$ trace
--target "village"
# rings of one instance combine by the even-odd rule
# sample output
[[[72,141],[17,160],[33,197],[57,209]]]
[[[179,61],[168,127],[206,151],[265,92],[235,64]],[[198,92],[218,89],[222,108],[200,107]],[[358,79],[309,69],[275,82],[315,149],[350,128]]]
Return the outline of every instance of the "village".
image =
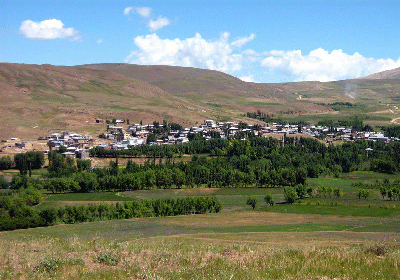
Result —
[[[152,124],[129,124],[122,120],[114,120],[112,124],[107,125],[106,132],[96,137],[69,132],[54,133],[46,137],[39,137],[38,141],[32,142],[20,142],[18,138],[11,138],[10,140],[4,141],[0,151],[7,153],[18,153],[33,150],[42,151],[46,154],[52,149],[58,149],[63,146],[63,155],[71,157],[84,158],[89,158],[89,150],[93,147],[98,147],[106,149],[117,150],[129,149],[130,146],[145,145],[169,145],[189,142],[192,135],[197,135],[203,137],[207,140],[214,138],[225,138],[245,139],[251,135],[263,137],[273,137],[281,139],[286,136],[310,137],[317,138],[328,144],[338,141],[342,142],[359,140],[378,141],[385,143],[392,141],[399,141],[399,138],[391,138],[387,137],[381,132],[367,132],[353,131],[348,127],[333,127],[309,125],[285,124],[272,123],[266,126],[254,125],[250,125],[240,122],[217,122],[213,120],[205,120],[203,124],[186,128],[175,129],[165,129],[164,124],[159,124],[157,121]],[[154,137],[154,133],[161,130],[164,132],[161,136]]]

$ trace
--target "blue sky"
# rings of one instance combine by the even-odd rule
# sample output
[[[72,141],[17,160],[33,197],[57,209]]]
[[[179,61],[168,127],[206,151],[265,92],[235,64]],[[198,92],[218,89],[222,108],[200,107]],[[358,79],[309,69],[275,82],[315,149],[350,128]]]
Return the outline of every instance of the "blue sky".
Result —
[[[0,1],[0,61],[33,64],[76,65],[91,63],[122,62],[149,65],[159,64],[197,67],[222,71],[247,81],[264,82],[281,82],[311,80],[327,81],[353,78],[381,71],[400,67],[400,30],[399,25],[400,1],[368,0],[327,1],[321,0],[296,1],[292,0],[270,1],[228,1],[224,0],[204,1],[162,1],[88,0],[72,1],[19,0],[15,1]]]

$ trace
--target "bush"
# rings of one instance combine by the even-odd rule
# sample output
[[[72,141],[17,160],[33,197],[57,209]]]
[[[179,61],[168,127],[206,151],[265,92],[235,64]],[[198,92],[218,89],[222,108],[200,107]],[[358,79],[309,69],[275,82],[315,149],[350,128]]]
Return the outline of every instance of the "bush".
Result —
[[[360,189],[357,196],[358,196],[359,199],[363,198],[366,199],[370,196],[370,191],[365,189]]]
[[[119,259],[111,252],[102,252],[97,256],[97,260],[98,262],[103,264],[115,266],[116,265],[119,263]]]
[[[286,202],[291,204],[295,202],[298,198],[298,196],[296,190],[292,187],[288,187],[284,189],[284,194],[285,200]]]
[[[334,195],[338,198],[343,196],[343,190],[339,188],[335,188],[333,191]]]
[[[366,253],[371,253],[377,256],[384,256],[387,252],[388,250],[386,245],[374,245],[376,246],[371,246],[366,249]]]
[[[35,271],[42,272],[47,272],[49,273],[54,271],[58,269],[63,265],[63,261],[62,261],[58,259],[51,258],[47,258],[40,261],[39,260],[39,265],[35,267]]]
[[[271,194],[267,194],[264,198],[265,201],[267,205],[273,206],[274,204],[274,202]]]
[[[253,208],[251,209],[255,209],[257,202],[256,198],[252,197],[249,197],[247,200],[246,205],[249,205]]]

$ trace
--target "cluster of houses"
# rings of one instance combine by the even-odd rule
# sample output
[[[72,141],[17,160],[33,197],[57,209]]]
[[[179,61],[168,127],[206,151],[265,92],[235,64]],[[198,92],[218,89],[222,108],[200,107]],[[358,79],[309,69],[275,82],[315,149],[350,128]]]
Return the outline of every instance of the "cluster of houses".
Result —
[[[97,144],[90,135],[82,135],[71,132],[54,133],[47,137],[38,140],[46,140],[48,147],[56,149],[62,146],[66,147],[65,156],[84,158],[89,156],[88,150],[96,145],[105,149],[112,149],[116,150],[127,149],[131,146],[147,144],[152,145],[167,145],[171,144],[184,143],[189,141],[189,134],[197,134],[202,136],[206,139],[210,139],[217,136],[221,138],[233,137],[239,132],[241,139],[245,139],[247,135],[254,133],[254,135],[267,137],[274,134],[287,135],[302,133],[301,134],[326,140],[328,144],[337,141],[342,141],[363,140],[388,142],[393,141],[400,141],[398,138],[390,138],[379,132],[358,132],[346,127],[334,127],[307,125],[301,126],[294,124],[285,124],[285,125],[274,123],[267,126],[253,125],[246,125],[242,123],[232,122],[216,122],[213,120],[205,120],[203,124],[179,130],[170,130],[165,132],[161,139],[154,139],[149,143],[148,136],[156,131],[156,129],[163,129],[163,124],[141,124],[125,125],[123,121],[116,122],[114,125],[108,125],[106,133],[102,134],[100,138],[109,140],[104,143]],[[19,149],[24,149],[28,148],[28,142],[16,142],[14,148]],[[3,147],[3,149],[12,147],[9,145]]]
[[[399,141],[400,139],[385,137],[383,133],[369,132],[358,132],[346,127],[334,127],[307,125],[301,126],[294,124],[285,124],[285,125],[274,123],[268,126],[252,125],[244,126],[236,122],[216,122],[213,120],[206,120],[201,125],[183,129],[179,131],[169,130],[167,136],[153,142],[148,143],[147,138],[149,134],[153,133],[156,128],[163,128],[162,124],[157,125],[149,124],[144,125],[138,124],[129,125],[126,129],[122,126],[108,126],[107,132],[101,136],[106,139],[111,139],[115,142],[108,144],[101,144],[97,146],[107,149],[128,149],[128,146],[132,146],[141,145],[147,143],[151,145],[166,145],[171,144],[184,143],[189,141],[188,136],[191,133],[200,135],[207,139],[211,139],[217,132],[220,138],[234,137],[237,133],[244,132],[240,136],[245,138],[247,133],[253,133],[257,136],[271,136],[271,134],[290,135],[301,133],[313,137],[324,139],[329,143],[336,141],[364,140],[388,142],[391,141]]]
[[[47,140],[47,144],[49,148],[53,148],[57,149],[61,146],[66,147],[66,151],[62,155],[73,157],[82,158],[88,158],[89,156],[88,150],[93,146],[93,138],[89,135],[82,135],[72,132],[63,132],[61,133],[54,133],[50,136],[43,138],[38,139],[41,140]],[[44,152],[48,153],[49,149]]]
[[[350,128],[342,127],[337,127],[315,126],[303,126],[302,129],[302,133],[314,137],[325,139],[329,144],[333,141],[349,141],[356,140],[379,141],[386,143],[392,141],[400,141],[400,138],[390,137],[392,138],[387,137],[381,132],[359,131],[354,131]]]

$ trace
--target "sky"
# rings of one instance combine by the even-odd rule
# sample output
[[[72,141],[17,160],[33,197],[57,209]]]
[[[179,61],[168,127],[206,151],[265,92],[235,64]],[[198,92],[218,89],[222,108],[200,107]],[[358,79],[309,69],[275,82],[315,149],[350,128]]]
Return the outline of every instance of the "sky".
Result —
[[[396,0],[247,0],[209,0],[179,0],[146,0],[138,1],[116,0],[14,0],[0,0],[0,62],[64,65],[68,66],[95,63],[129,63],[147,65],[166,65],[194,67],[221,71],[246,81],[268,83],[300,81],[328,81],[349,79],[400,67],[400,1]]]

